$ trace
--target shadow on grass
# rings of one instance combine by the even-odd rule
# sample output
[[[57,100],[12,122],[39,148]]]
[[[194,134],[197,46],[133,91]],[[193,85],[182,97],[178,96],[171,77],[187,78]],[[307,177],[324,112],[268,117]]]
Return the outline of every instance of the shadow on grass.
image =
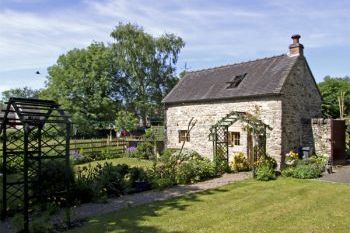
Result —
[[[165,233],[169,232],[176,233],[182,233],[186,231],[177,230],[178,226],[172,224],[172,219],[166,219],[162,218],[157,220],[157,218],[165,214],[161,212],[174,211],[184,211],[184,214],[192,214],[186,212],[187,208],[197,202],[203,201],[200,197],[204,195],[207,196],[225,192],[232,191],[232,188],[229,189],[225,188],[218,188],[211,190],[203,191],[199,193],[194,193],[179,197],[175,197],[171,199],[163,201],[158,201],[131,207],[127,207],[116,211],[112,213],[98,216],[92,218],[80,228],[73,229],[73,232],[130,232],[136,232]],[[162,194],[167,192],[176,190],[179,193],[185,193],[198,191],[198,187],[188,186],[179,186],[160,192]],[[168,230],[158,227],[157,225],[165,226]]]

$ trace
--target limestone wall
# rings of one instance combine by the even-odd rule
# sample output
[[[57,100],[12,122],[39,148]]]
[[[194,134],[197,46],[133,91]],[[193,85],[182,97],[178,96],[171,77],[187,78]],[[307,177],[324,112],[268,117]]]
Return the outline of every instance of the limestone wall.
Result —
[[[314,80],[304,57],[300,57],[292,70],[285,83],[282,92],[283,96],[282,98],[283,114],[282,123],[283,121],[282,134],[282,142],[283,140],[282,151],[283,156],[291,150],[296,150],[301,146],[314,148],[313,133],[311,125],[311,118],[318,117],[321,115],[321,108],[322,100]]]
[[[315,154],[320,155],[326,156],[330,157],[331,153],[331,120],[329,119],[318,118],[316,119],[312,119],[311,124],[312,124],[313,138],[314,142]]]
[[[273,129],[273,130],[267,132],[267,153],[280,161],[281,149],[281,122],[282,108],[281,101],[276,97],[265,97],[267,98],[262,98],[258,101],[249,100],[221,101],[202,103],[187,104],[172,106],[166,106],[166,144],[168,148],[180,148],[182,144],[178,140],[178,130],[186,130],[188,123],[193,116],[197,122],[196,126],[192,129],[190,137],[190,142],[186,142],[185,147],[197,151],[202,155],[212,159],[213,155],[213,143],[208,138],[210,127],[216,123],[227,114],[233,111],[242,111],[254,114],[257,106],[260,110],[260,119],[266,124],[270,125]],[[241,136],[241,140],[242,144],[241,148],[235,147],[229,149],[230,154],[238,150],[242,150],[242,152],[246,153],[246,146],[247,136],[242,131]],[[238,125],[232,125],[235,127],[242,128]]]

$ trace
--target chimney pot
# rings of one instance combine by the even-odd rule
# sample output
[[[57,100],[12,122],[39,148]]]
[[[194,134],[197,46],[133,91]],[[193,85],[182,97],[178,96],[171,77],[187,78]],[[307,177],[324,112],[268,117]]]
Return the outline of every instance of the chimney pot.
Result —
[[[289,46],[289,56],[298,56],[303,55],[303,50],[304,46],[303,45],[299,43],[299,39],[302,37],[298,34],[294,34],[296,35],[292,35],[291,38],[293,39],[293,43]]]

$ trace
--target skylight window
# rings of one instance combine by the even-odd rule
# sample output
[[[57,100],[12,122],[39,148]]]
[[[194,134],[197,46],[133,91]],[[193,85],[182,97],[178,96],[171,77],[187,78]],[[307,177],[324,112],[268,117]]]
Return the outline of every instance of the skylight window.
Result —
[[[248,74],[246,73],[243,74],[235,76],[233,80],[226,83],[228,84],[227,89],[230,89],[238,87],[239,85],[246,76]]]

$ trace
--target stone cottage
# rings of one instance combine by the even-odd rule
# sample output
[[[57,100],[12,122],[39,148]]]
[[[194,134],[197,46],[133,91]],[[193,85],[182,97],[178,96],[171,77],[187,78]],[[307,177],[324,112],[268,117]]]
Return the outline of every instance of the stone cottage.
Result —
[[[163,100],[165,106],[166,148],[180,148],[186,139],[185,148],[192,149],[209,158],[213,159],[213,145],[208,136],[212,126],[232,112],[244,112],[255,116],[271,128],[266,131],[266,150],[269,155],[274,157],[279,163],[283,163],[285,154],[302,146],[307,146],[313,149],[314,145],[311,123],[311,118],[320,117],[322,98],[310,68],[303,54],[304,46],[299,43],[300,35],[292,35],[293,42],[289,47],[289,53],[281,55],[207,69],[195,71],[187,73]],[[227,135],[228,153],[231,158],[235,152],[249,153],[252,137],[251,133],[244,128],[244,122],[238,121],[229,126]],[[192,118],[197,122],[191,131],[187,133],[188,123]]]

